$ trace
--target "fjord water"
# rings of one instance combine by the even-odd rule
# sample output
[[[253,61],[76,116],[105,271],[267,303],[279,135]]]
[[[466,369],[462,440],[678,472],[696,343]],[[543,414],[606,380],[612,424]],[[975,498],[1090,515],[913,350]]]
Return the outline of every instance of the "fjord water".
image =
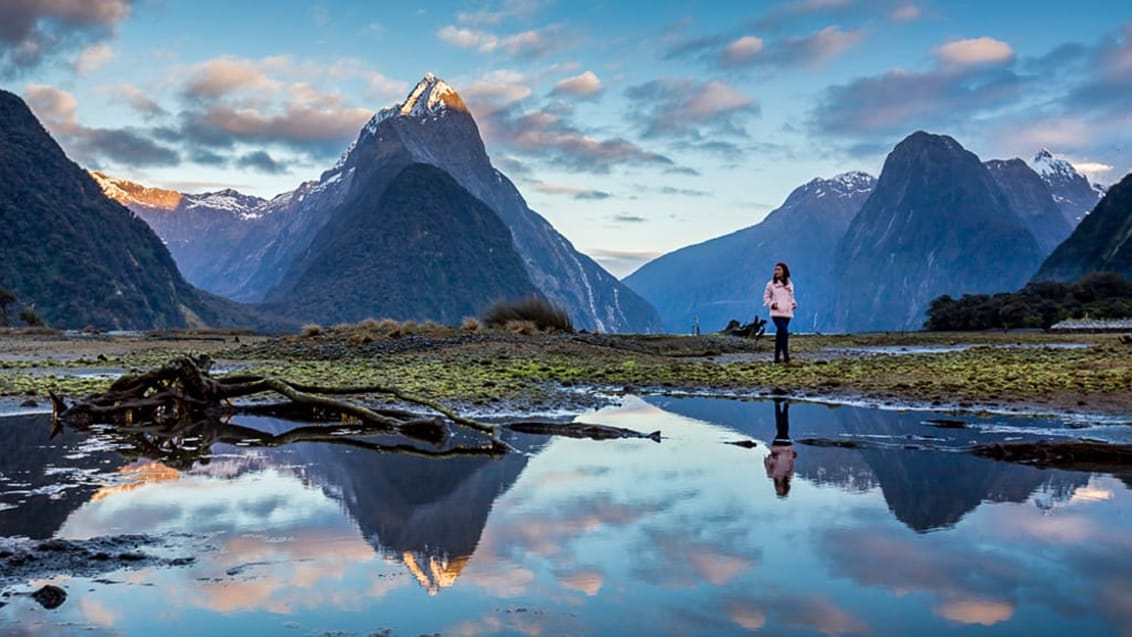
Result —
[[[1084,437],[1128,441],[1128,426],[1019,418],[944,415],[793,403],[785,413],[797,458],[788,494],[779,497],[763,463],[777,430],[773,403],[700,398],[628,398],[619,406],[585,414],[578,420],[663,433],[665,439],[586,440],[509,435],[516,452],[506,456],[435,459],[327,443],[300,443],[271,448],[219,444],[154,461],[154,451],[106,434],[67,433],[48,441],[49,416],[0,417],[0,537],[73,539],[140,534],[153,544],[139,551],[196,559],[181,566],[106,567],[105,573],[63,573],[16,581],[0,572],[0,589],[19,593],[53,582],[68,592],[66,603],[49,611],[22,594],[0,599],[0,633],[19,635],[216,635],[741,634],[754,631],[778,635],[1022,634],[1127,635],[1132,621],[1132,472],[1116,475],[1049,470],[976,458],[962,450],[974,441]],[[240,423],[276,434],[295,425],[263,418],[246,418]],[[812,437],[865,443],[859,448],[801,444]],[[726,443],[757,440],[754,449]]]

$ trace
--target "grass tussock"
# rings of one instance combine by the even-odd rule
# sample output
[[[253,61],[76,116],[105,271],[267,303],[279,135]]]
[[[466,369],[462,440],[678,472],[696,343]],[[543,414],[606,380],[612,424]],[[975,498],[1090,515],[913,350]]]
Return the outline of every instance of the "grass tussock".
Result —
[[[317,324],[307,324],[301,327],[301,332],[302,336],[307,337],[313,337],[321,335],[324,331],[322,326]]]
[[[479,319],[475,317],[465,317],[462,322],[460,330],[472,333],[480,333],[484,331],[485,327]]]
[[[513,332],[517,329],[514,323],[530,323],[535,332],[562,332],[573,333],[574,329],[568,314],[562,309],[542,298],[532,295],[519,300],[499,301],[488,308],[483,317],[483,323],[490,328],[502,328]],[[529,329],[524,326],[522,330]]]

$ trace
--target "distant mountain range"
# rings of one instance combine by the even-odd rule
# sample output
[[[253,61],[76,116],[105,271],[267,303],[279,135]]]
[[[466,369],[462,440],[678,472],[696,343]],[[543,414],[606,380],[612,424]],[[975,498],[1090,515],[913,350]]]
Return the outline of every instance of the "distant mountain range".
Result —
[[[915,330],[921,328],[929,301],[942,294],[988,293],[1017,290],[1034,274],[1042,260],[1067,238],[1079,218],[1084,218],[1105,192],[1062,159],[1043,149],[1030,165],[1019,159],[982,162],[949,137],[917,132],[896,145],[877,180],[863,173],[848,173],[830,180],[816,179],[792,192],[783,205],[754,226],[669,253],[646,264],[626,278],[624,282],[654,304],[670,332],[690,332],[697,319],[704,331],[718,331],[732,318],[746,324],[754,314],[767,315],[761,304],[761,290],[775,262],[786,261],[792,268],[800,304],[791,328],[801,331]]]
[[[575,249],[525,202],[512,183],[491,165],[475,123],[456,91],[430,74],[400,104],[377,112],[338,162],[317,179],[268,201],[229,190],[198,196],[150,188],[81,169],[68,159],[16,95],[0,93],[0,284],[54,326],[134,329],[194,325],[295,326],[303,322],[333,323],[383,317],[456,323],[500,299],[537,294],[568,310],[576,327],[608,332],[717,331],[733,318],[745,323],[762,312],[761,290],[775,261],[791,263],[799,296],[796,331],[912,330],[921,328],[926,306],[935,296],[1013,291],[1034,276],[1064,278],[1105,268],[1127,273],[1129,198],[1124,180],[1106,196],[1070,165],[1043,149],[1030,164],[1017,160],[982,162],[950,137],[917,132],[893,148],[878,179],[859,172],[804,183],[759,224],[660,257],[620,282]],[[195,289],[180,276],[178,267],[215,295]],[[243,306],[216,294],[257,303]]]
[[[162,198],[159,206],[137,186],[107,179],[106,192],[149,221],[175,253],[189,280],[206,289],[242,301],[267,301],[271,307],[304,321],[331,322],[353,320],[362,312],[381,312],[376,318],[459,320],[459,314],[473,315],[494,301],[497,294],[532,290],[568,311],[576,328],[603,331],[660,332],[661,321],[653,307],[586,256],[580,253],[544,219],[529,208],[510,180],[491,165],[475,122],[455,89],[433,75],[426,75],[400,104],[381,110],[366,125],[338,163],[315,180],[268,201],[240,198],[234,193],[216,193],[200,197]],[[512,274],[492,273],[502,286],[467,289],[468,299],[454,299],[451,284],[430,290],[438,281],[433,264],[455,266],[447,248],[472,238],[458,233],[467,229],[441,223],[432,226],[432,245],[413,244],[424,253],[373,253],[368,246],[335,234],[352,233],[352,226],[338,219],[349,217],[376,223],[408,222],[412,215],[441,216],[449,202],[432,196],[433,209],[415,211],[405,209],[384,222],[374,205],[380,205],[383,191],[411,164],[428,165],[447,175],[462,194],[447,185],[441,186],[453,205],[467,209],[467,197],[479,199],[504,225],[478,228],[508,234],[525,273],[525,281],[502,282]],[[387,279],[376,276],[380,268],[374,263],[364,284],[372,297],[389,297],[383,302],[362,306],[340,299],[332,303],[294,296],[328,286],[332,271],[315,261],[330,256],[329,245],[361,252],[353,258],[370,258],[388,264],[398,260],[422,266],[389,270]],[[453,300],[449,307],[409,302],[408,298],[432,295]],[[400,227],[388,226],[386,248],[402,248],[409,243],[396,240]],[[511,263],[505,254],[482,252],[483,263]],[[445,277],[470,283],[475,277],[448,270]],[[370,206],[369,213],[361,214],[357,206]],[[479,276],[488,270],[476,268]]]
[[[876,179],[866,173],[852,172],[829,179],[815,179],[793,191],[781,207],[773,211],[759,224],[664,255],[646,264],[623,280],[627,285],[652,302],[660,313],[667,332],[688,333],[697,322],[705,332],[722,330],[732,319],[748,324],[756,315],[767,316],[762,304],[763,287],[772,274],[775,261],[785,261],[799,277],[800,303],[793,324],[796,330],[830,330],[830,300],[834,295],[835,274],[831,257],[853,218],[875,187]]]
[[[286,324],[263,317],[252,309],[193,288],[182,278],[170,253],[149,226],[123,206],[103,196],[99,186],[84,169],[71,162],[18,96],[0,89],[0,284],[51,326],[77,328],[139,329],[196,326],[248,326],[269,329]]]

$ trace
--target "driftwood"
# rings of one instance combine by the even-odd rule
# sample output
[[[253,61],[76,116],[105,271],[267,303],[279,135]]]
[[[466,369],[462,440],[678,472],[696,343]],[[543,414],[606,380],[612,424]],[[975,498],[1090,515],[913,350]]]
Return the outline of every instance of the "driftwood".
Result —
[[[53,409],[52,437],[65,427],[86,430],[95,425],[112,425],[114,433],[127,439],[142,456],[161,459],[172,466],[190,466],[216,442],[246,446],[273,446],[314,441],[351,446],[379,452],[409,453],[434,457],[466,455],[499,455],[511,450],[497,435],[502,428],[520,433],[606,439],[645,436],[659,441],[661,433],[642,434],[626,429],[586,423],[521,422],[490,425],[460,415],[441,403],[388,386],[324,387],[296,383],[270,376],[248,375],[210,376],[211,358],[203,355],[196,357],[180,357],[159,368],[147,372],[122,376],[105,392],[68,405],[64,399],[52,393]],[[308,424],[280,434],[272,434],[228,422],[236,414],[267,415]],[[389,395],[406,404],[427,408],[433,414],[423,414],[407,409],[370,407],[336,397],[345,395]],[[231,401],[259,394],[274,394],[287,400],[280,402],[240,404]],[[472,432],[453,445],[452,424]],[[380,441],[359,439],[379,437]]]
[[[756,316],[752,322],[744,325],[740,324],[738,320],[732,319],[728,323],[719,333],[744,338],[758,338],[765,334],[765,328],[767,321]]]

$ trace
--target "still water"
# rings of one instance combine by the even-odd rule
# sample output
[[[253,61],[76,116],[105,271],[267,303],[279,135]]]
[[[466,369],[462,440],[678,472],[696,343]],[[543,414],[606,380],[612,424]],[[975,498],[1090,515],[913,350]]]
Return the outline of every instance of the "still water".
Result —
[[[49,442],[47,415],[0,417],[0,538],[75,539],[143,534],[142,553],[184,558],[180,565],[118,564],[17,578],[0,573],[0,635],[27,635],[730,635],[755,631],[775,635],[1132,635],[1132,471],[1119,475],[1044,470],[977,458],[961,451],[974,441],[1074,437],[1131,441],[1132,427],[1000,417],[950,416],[849,407],[710,399],[628,397],[621,406],[584,414],[580,420],[663,434],[665,439],[584,440],[508,434],[517,452],[498,459],[479,457],[433,459],[328,443],[299,443],[270,448],[215,444],[171,462],[110,436],[67,432]],[[49,611],[24,594],[50,582],[68,592],[64,604]],[[266,418],[244,418],[239,423],[277,434],[295,425]],[[864,448],[812,446],[807,437],[867,442]],[[772,442],[793,467],[767,461]],[[964,428],[932,426],[942,418],[965,421]],[[753,449],[727,443],[754,440]]]

